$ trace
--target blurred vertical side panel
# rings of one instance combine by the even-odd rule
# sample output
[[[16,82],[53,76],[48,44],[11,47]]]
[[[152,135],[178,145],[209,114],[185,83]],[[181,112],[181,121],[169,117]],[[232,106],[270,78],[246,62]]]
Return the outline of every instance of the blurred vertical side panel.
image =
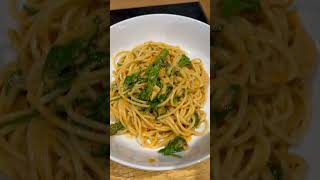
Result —
[[[107,95],[105,101],[106,101],[107,119],[107,133],[108,137],[105,137],[108,139],[107,148],[108,146],[106,161],[106,175],[105,179],[109,180],[110,178],[110,138],[110,115],[110,89],[110,63],[107,63],[107,81],[108,79],[107,86]],[[107,44],[107,51],[110,57],[110,54],[110,13],[110,0],[105,0],[105,2],[106,10],[105,8],[106,14],[105,18],[106,17],[105,21],[107,22],[106,25],[105,29],[106,35],[105,39]]]
[[[210,66],[210,91],[210,100],[211,98],[210,105],[211,108],[210,113],[214,112],[213,111],[214,106],[213,91],[214,87],[213,80],[215,77],[215,72],[214,53],[214,47],[213,49],[214,43],[214,36],[215,20],[214,13],[215,15],[216,5],[218,0],[211,0],[211,5],[210,3],[211,8],[210,15],[210,41],[211,51],[210,55],[211,59]],[[216,171],[215,173],[216,168],[214,168],[214,149],[212,148],[214,131],[214,114],[210,114],[210,117],[213,117],[213,121],[212,122],[210,118],[211,123],[210,124],[210,132],[211,130],[210,137],[210,179],[216,180],[216,175],[215,177]]]

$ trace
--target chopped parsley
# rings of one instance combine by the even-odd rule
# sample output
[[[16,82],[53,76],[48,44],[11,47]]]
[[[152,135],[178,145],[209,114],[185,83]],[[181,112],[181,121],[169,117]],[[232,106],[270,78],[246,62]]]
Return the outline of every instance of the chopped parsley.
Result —
[[[120,121],[119,121],[115,123],[110,125],[110,134],[111,136],[116,135],[118,131],[122,130],[126,129],[125,128]]]
[[[166,156],[171,156],[178,157],[182,157],[176,154],[177,153],[185,150],[187,146],[187,143],[185,139],[180,136],[178,136],[176,137],[170,141],[166,147],[160,150],[159,149],[159,154],[160,153]]]
[[[185,55],[182,55],[182,56],[179,61],[178,64],[180,67],[190,66],[191,65],[191,61],[190,58]]]

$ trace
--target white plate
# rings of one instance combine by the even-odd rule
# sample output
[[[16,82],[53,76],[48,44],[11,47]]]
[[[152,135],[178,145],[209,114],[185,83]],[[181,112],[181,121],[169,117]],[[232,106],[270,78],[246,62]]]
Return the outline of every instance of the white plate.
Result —
[[[307,162],[308,166],[308,176],[307,180],[317,180],[320,176],[320,172],[318,168],[320,165],[320,157],[318,153],[320,150],[320,142],[318,138],[320,137],[319,131],[320,127],[320,113],[319,109],[320,105],[320,72],[318,64],[314,79],[312,97],[312,118],[309,130],[305,138],[303,143],[294,151],[296,151],[304,156]],[[320,0],[298,0],[296,4],[299,11],[300,11],[301,17],[306,28],[311,34],[313,38],[317,44],[319,50],[320,40],[320,24],[318,18],[320,15],[319,6],[320,8]],[[6,1],[2,0],[0,3],[0,22],[1,20],[0,29],[0,68],[6,63],[12,60],[13,55],[12,51],[7,35],[7,31],[8,27],[13,26],[13,21],[9,18]],[[185,167],[181,163],[177,162],[177,164],[172,164],[167,168],[159,168],[158,170],[168,169],[172,169],[178,167]],[[124,48],[130,48],[137,44],[134,42],[132,43],[124,44]],[[206,157],[198,160],[189,161],[185,166],[192,164],[191,162],[197,162],[202,160],[208,158]],[[174,39],[170,40],[170,38],[168,41],[175,45]],[[0,176],[0,180],[8,180],[1,176]],[[132,32],[126,32],[130,35],[136,33],[131,31]],[[135,154],[131,152],[129,153],[133,158]],[[142,168],[146,166],[142,165],[139,167]],[[156,167],[150,168],[147,169],[156,169]],[[209,141],[209,137],[205,137],[208,141]],[[116,161],[115,158],[110,158],[112,159]],[[119,161],[118,162],[122,159],[118,157]],[[199,36],[194,33],[193,35]],[[183,46],[181,47],[188,50]],[[208,147],[204,147],[205,150]],[[319,61],[316,62],[319,64]]]
[[[178,46],[187,52],[188,56],[192,58],[199,58],[203,61],[206,71],[210,74],[210,29],[209,25],[187,17],[167,14],[153,14],[132,18],[113,25],[110,29],[110,37],[111,41],[110,48],[110,54],[112,55],[121,50],[130,50],[137,45],[147,41],[158,41]],[[205,136],[201,137],[193,137],[191,142],[189,142],[190,149],[183,153],[183,158],[166,157],[158,153],[157,150],[147,149],[140,146],[135,139],[130,139],[124,135],[122,136],[112,136],[110,139],[110,154],[111,160],[115,161],[121,164],[135,168],[147,170],[167,170],[181,168],[195,164],[209,158],[210,150],[210,142],[209,133]],[[208,99],[204,109],[207,115],[207,118],[210,119],[210,100],[208,95]],[[110,77],[112,77],[112,71],[114,70],[110,61]],[[156,159],[156,163],[150,163],[149,159]]]

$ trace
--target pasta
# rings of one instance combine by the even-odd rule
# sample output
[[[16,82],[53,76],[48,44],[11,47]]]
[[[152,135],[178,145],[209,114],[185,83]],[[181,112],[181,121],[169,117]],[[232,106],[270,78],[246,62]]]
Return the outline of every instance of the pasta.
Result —
[[[141,146],[149,148],[157,148],[168,145],[171,142],[178,141],[177,136],[181,137],[186,141],[190,140],[192,135],[201,136],[207,133],[208,125],[205,112],[202,109],[206,99],[206,91],[208,87],[208,75],[205,70],[200,59],[194,59],[190,60],[180,48],[158,42],[147,42],[136,47],[131,51],[121,51],[114,55],[112,63],[115,69],[113,73],[114,80],[112,81],[110,91],[110,116],[115,120],[111,127],[111,135],[118,134],[128,134],[136,138]],[[121,128],[115,129],[117,124]]]
[[[75,179],[80,180],[98,180],[106,179],[109,141],[107,127],[107,75],[108,70],[107,65],[109,43],[108,42],[109,31],[106,16],[107,3],[99,0],[27,0],[20,9],[16,0],[8,1],[11,13],[17,24],[16,29],[9,30],[9,35],[13,47],[16,51],[16,60],[6,65],[2,70],[0,76],[0,172],[14,179],[51,180]]]
[[[292,1],[259,0],[255,1],[241,1],[237,4],[227,0],[216,1],[214,12],[214,28],[212,52],[215,76],[212,81],[213,87],[213,121],[214,126],[211,132],[211,138],[212,144],[211,148],[213,179],[222,180],[299,180],[305,179],[306,164],[303,157],[289,150],[292,146],[297,144],[302,138],[308,124],[309,114],[308,91],[309,82],[316,54],[314,43],[301,26],[297,12],[290,8]]]

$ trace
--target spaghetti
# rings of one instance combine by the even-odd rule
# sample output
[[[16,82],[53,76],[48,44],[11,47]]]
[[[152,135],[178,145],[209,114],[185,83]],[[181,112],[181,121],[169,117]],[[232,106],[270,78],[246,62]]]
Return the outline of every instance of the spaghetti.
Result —
[[[289,9],[292,1],[275,1],[271,0],[251,1],[241,0],[238,4],[228,0],[221,0],[216,2],[214,19],[215,25],[221,28],[215,28],[212,51],[215,74],[213,81],[213,106],[214,126],[211,132],[211,153],[213,164],[212,168],[214,179],[219,180],[286,180],[299,180],[304,179],[305,171],[305,160],[300,156],[288,150],[291,146],[297,144],[302,137],[308,124],[309,112],[307,97],[310,77],[316,54],[315,45],[301,26],[297,12]]]
[[[115,70],[113,74],[114,79],[111,84],[110,95],[110,101],[111,117],[115,120],[111,127],[111,134],[128,134],[137,138],[138,142],[144,147],[151,148],[158,148],[180,140],[190,140],[192,135],[201,136],[207,132],[208,126],[205,113],[202,109],[206,99],[206,91],[208,87],[208,76],[200,59],[196,59],[190,60],[180,48],[158,42],[147,42],[136,47],[131,51],[122,51],[115,54],[112,62]],[[114,130],[115,128],[118,123],[118,129]]]
[[[13,46],[17,53],[16,61],[8,64],[3,68],[0,77],[0,85],[1,89],[0,98],[0,171],[13,179],[52,180],[72,179],[83,180],[99,180],[106,179],[109,139],[107,135],[106,108],[107,81],[108,37],[107,21],[104,22],[107,4],[99,0],[60,0],[56,1],[46,0],[37,1],[33,0],[26,1],[22,8],[18,8],[16,0],[9,0],[9,4],[12,15],[17,22],[17,28],[9,30],[9,35]]]

